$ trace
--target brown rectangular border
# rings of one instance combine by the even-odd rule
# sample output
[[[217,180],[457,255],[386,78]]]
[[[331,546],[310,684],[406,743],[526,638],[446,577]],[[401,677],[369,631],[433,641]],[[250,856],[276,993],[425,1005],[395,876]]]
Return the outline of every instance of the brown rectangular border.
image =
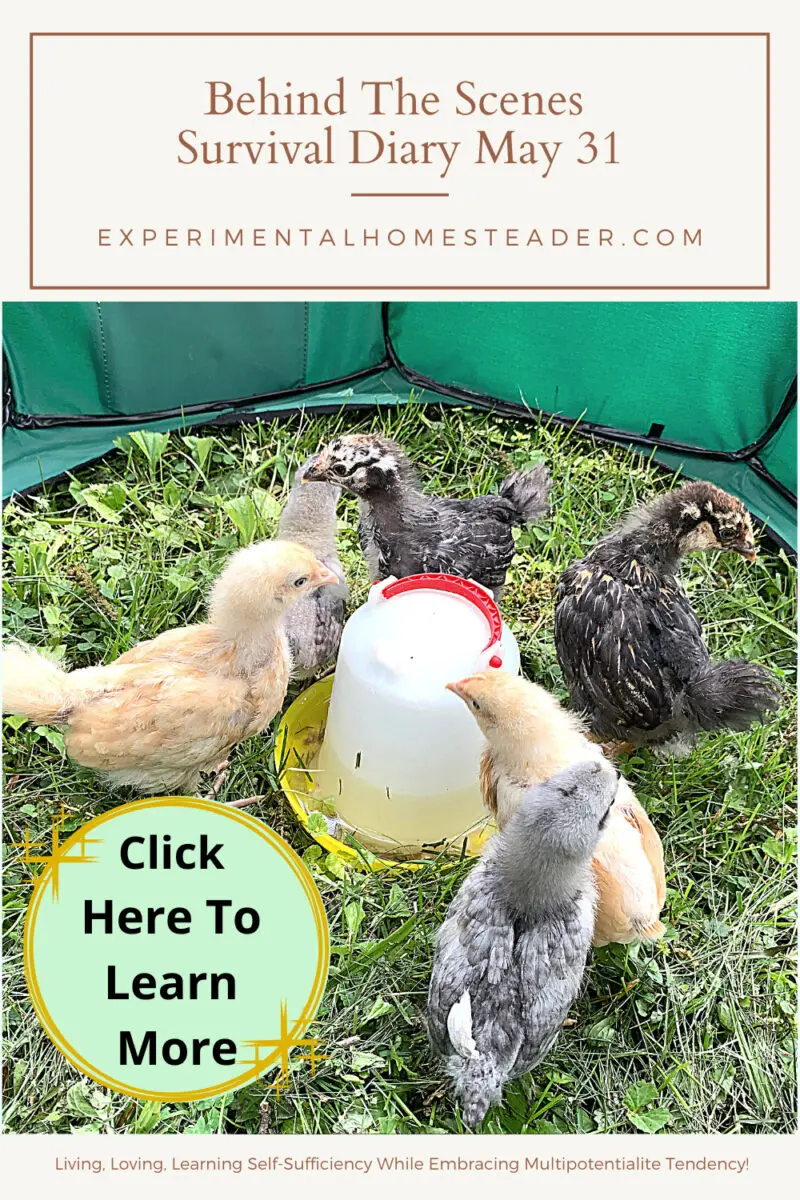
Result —
[[[29,34],[29,291],[207,291],[342,292],[346,291],[415,292],[431,291],[452,292],[464,291],[515,292],[542,291],[747,291],[770,290],[771,266],[771,34],[764,31],[515,31],[277,31],[227,31],[36,31]],[[765,282],[758,284],[726,285],[574,285],[403,285],[381,284],[349,285],[165,285],[126,285],[122,284],[74,285],[34,284],[34,181],[33,158],[34,128],[34,39],[47,37],[325,37],[427,37],[442,38],[465,37],[610,37],[614,38],[649,37],[763,38],[765,43],[766,126],[765,137]]]

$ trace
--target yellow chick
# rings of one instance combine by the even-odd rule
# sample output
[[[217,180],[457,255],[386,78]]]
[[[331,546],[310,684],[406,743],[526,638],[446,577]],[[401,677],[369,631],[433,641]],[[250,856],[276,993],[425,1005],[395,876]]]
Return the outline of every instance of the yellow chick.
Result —
[[[15,644],[3,648],[3,710],[42,723],[64,726],[66,751],[75,762],[98,771],[111,784],[149,794],[191,792],[197,787],[201,772],[215,769],[238,742],[264,730],[283,704],[289,676],[290,654],[283,624],[287,612],[301,598],[322,585],[338,583],[338,576],[317,560],[309,550],[293,543],[266,541],[235,552],[212,588],[207,623],[170,630],[129,650],[112,663],[65,672],[31,647]]]
[[[466,703],[488,742],[481,762],[481,784],[484,801],[502,830],[531,786],[547,781],[572,764],[603,758],[602,748],[589,740],[581,720],[561,707],[557,700],[541,687],[501,670],[487,670],[446,686]],[[664,855],[658,834],[625,779],[620,777],[615,801],[610,810],[592,863],[599,894],[593,943],[597,946],[659,937],[665,932],[659,916],[665,897]]]

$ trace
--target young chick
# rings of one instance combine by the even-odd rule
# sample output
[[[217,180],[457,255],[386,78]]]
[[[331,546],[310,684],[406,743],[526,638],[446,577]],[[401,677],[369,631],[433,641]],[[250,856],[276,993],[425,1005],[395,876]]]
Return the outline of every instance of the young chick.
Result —
[[[96,770],[114,786],[130,787],[141,793],[181,793],[196,789],[201,772],[215,769],[238,742],[263,730],[282,706],[288,682],[290,660],[283,622],[290,607],[321,585],[338,584],[338,578],[306,548],[290,543],[260,542],[235,553],[211,590],[208,623],[170,630],[129,650],[112,663],[65,672],[29,646],[9,645],[3,650],[3,712],[18,714],[37,722],[65,726],[66,752],[79,764]]]
[[[488,742],[481,764],[482,797],[503,831],[531,786],[546,781],[570,765],[588,760],[605,762],[601,747],[589,741],[580,719],[563,709],[555,698],[539,686],[501,670],[487,670],[446,686],[467,704]],[[665,930],[658,917],[665,898],[664,856],[659,836],[624,778],[619,779],[616,801],[592,861],[598,889],[598,902],[594,945],[659,938]]]
[[[375,434],[356,434],[335,439],[324,448],[306,472],[306,480],[334,481],[360,498],[359,537],[373,580],[431,572],[445,572],[478,581],[498,597],[514,554],[513,526],[523,526],[546,513],[551,480],[545,466],[536,466],[525,472],[513,472],[502,483],[498,494],[463,500],[427,496],[419,489],[413,465],[397,443]]]
[[[594,733],[603,740],[617,740],[639,745],[664,742],[672,752],[687,752],[699,731],[725,727],[740,731],[778,706],[779,694],[766,668],[735,659],[713,664],[703,640],[701,625],[678,579],[681,557],[692,551],[729,550],[753,562],[756,552],[750,517],[742,502],[707,482],[691,482],[634,511],[583,558],[564,571],[557,592],[555,638],[559,662],[575,709],[586,714]]]
[[[342,566],[335,547],[336,511],[341,489],[333,484],[305,483],[305,472],[311,459],[297,470],[291,492],[279,520],[277,540],[293,542],[307,547],[337,577],[338,583],[307,595],[292,607],[286,615],[285,626],[292,657],[292,676],[301,679],[310,678],[320,669],[328,665],[337,653],[344,623],[348,590]]]
[[[592,937],[596,896],[590,863],[617,791],[617,772],[606,763],[596,760],[574,765],[527,791],[502,832],[498,833],[453,900],[438,936],[428,1001],[429,1032],[433,1046],[444,1058],[466,1123],[473,1128],[501,1098],[504,1082],[532,1070],[549,1051],[579,990]]]

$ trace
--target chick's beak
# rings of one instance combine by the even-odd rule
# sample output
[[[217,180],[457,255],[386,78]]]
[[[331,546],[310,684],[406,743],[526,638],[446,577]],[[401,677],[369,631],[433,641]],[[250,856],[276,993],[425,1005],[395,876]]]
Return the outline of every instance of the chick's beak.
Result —
[[[732,548],[747,561],[751,563],[755,562],[757,558],[757,554],[754,542],[750,539],[737,544]]]
[[[326,475],[327,463],[324,454],[320,454],[310,462],[303,473],[302,482],[325,481]]]
[[[316,586],[321,586],[338,583],[339,579],[337,575],[322,563],[318,563],[313,573],[313,578]]]
[[[463,700],[468,699],[467,680],[462,680],[460,681],[450,682],[445,685],[446,689],[450,691]]]

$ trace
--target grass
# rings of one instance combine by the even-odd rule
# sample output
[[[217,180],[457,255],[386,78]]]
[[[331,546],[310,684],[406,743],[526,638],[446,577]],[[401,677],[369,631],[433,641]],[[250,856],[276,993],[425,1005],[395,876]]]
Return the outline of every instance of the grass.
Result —
[[[667,936],[660,944],[605,948],[593,955],[571,1023],[537,1072],[509,1087],[503,1108],[489,1114],[483,1132],[785,1132],[794,1130],[795,896],[793,672],[795,661],[795,578],[787,559],[765,547],[755,567],[730,557],[692,557],[685,579],[716,656],[742,655],[768,663],[785,681],[787,708],[767,725],[743,734],[709,735],[685,761],[660,761],[641,751],[624,768],[663,837],[668,873]],[[423,469],[427,489],[465,496],[492,489],[511,468],[544,458],[555,476],[552,520],[520,535],[503,610],[519,641],[525,674],[564,696],[551,635],[554,588],[560,571],[635,501],[672,485],[671,477],[622,450],[604,448],[555,427],[537,428],[475,412],[410,405],[389,414],[241,426],[205,437],[134,433],[103,461],[6,508],[5,632],[64,652],[72,665],[109,660],[139,640],[201,616],[210,581],[237,545],[272,534],[293,466],[337,430],[378,426],[401,441]],[[305,1064],[294,1065],[291,1089],[275,1100],[260,1082],[217,1100],[188,1104],[143,1104],[103,1090],[75,1073],[45,1037],[30,1008],[21,968],[21,937],[30,879],[11,843],[47,831],[53,807],[63,802],[70,830],[119,801],[63,756],[59,732],[5,719],[6,1127],[14,1132],[229,1132],[406,1133],[461,1132],[460,1120],[426,1047],[423,1016],[434,932],[468,865],[371,876],[329,858],[299,830],[276,790],[269,733],[237,748],[221,799],[260,793],[265,800],[250,810],[281,832],[310,865],[326,905],[333,948],[328,986],[314,1031],[329,1057],[312,1077]],[[340,508],[340,549],[357,606],[370,583],[357,543],[355,503],[347,499]]]

